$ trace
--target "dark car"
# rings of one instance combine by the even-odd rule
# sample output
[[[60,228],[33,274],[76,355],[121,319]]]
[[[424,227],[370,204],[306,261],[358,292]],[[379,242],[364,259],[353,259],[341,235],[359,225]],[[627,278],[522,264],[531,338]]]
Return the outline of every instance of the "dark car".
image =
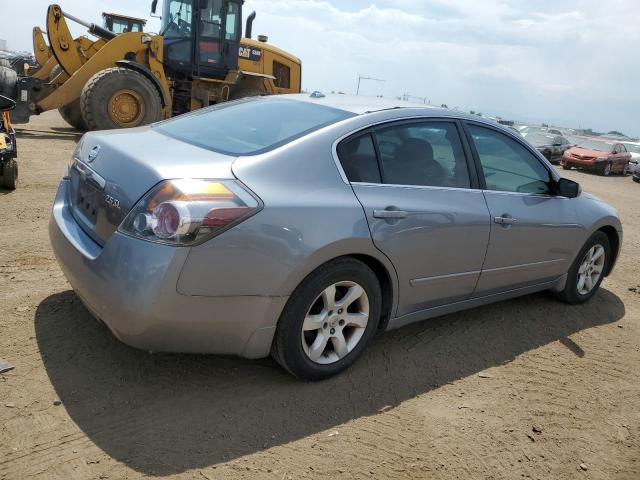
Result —
[[[554,134],[547,132],[536,131],[523,134],[524,138],[539,151],[552,163],[559,163],[565,151],[567,151],[572,146],[566,138],[561,135]]]

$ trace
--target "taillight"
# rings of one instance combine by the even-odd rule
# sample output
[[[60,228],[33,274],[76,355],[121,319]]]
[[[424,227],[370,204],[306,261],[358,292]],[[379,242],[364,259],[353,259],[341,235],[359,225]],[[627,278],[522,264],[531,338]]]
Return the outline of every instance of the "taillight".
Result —
[[[219,180],[180,179],[165,181],[159,184],[143,197],[129,213],[120,227],[121,232],[143,239],[155,242],[181,246],[197,244],[209,239],[248,218],[260,209],[261,205],[257,199],[237,182],[228,180]]]

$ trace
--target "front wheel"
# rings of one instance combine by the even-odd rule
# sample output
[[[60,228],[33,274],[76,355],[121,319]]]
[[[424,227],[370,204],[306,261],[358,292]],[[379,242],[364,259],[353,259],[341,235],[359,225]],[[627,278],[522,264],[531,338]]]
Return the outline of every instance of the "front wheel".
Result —
[[[280,318],[272,347],[272,355],[277,362],[296,377],[307,380],[320,380],[335,375],[352,365],[362,353],[371,338],[377,330],[381,311],[381,289],[376,276],[370,268],[360,261],[350,258],[340,258],[325,264],[309,275],[293,292]]]
[[[598,173],[603,176],[608,176],[611,174],[612,168],[611,162],[606,162],[598,167]]]
[[[135,127],[148,124],[162,119],[162,104],[159,92],[149,79],[140,73],[131,69],[120,67],[113,67],[101,71],[95,74],[83,88],[80,100],[82,115],[89,130],[97,130]]]
[[[569,170],[571,169],[571,165],[564,161],[561,161],[562,168],[565,170]]]
[[[588,240],[578,254],[567,275],[567,279],[565,287],[563,291],[559,292],[558,297],[567,303],[572,304],[579,304],[588,301],[598,290],[603,279],[610,260],[610,243],[606,234],[600,231],[593,234]]]

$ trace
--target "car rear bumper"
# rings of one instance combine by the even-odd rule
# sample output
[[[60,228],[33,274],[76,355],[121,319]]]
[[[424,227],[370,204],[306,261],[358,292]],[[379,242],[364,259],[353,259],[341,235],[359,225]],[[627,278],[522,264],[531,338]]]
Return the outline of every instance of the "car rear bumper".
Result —
[[[249,358],[260,358],[269,354],[276,323],[288,297],[248,296],[230,296],[218,297],[185,295],[178,292],[176,286],[189,250],[138,240],[117,232],[110,237],[103,248],[96,244],[80,227],[72,215],[66,202],[68,182],[63,179],[57,193],[49,226],[50,241],[59,264],[71,286],[93,315],[105,323],[118,339],[134,347],[156,352],[185,352],[239,355]]]

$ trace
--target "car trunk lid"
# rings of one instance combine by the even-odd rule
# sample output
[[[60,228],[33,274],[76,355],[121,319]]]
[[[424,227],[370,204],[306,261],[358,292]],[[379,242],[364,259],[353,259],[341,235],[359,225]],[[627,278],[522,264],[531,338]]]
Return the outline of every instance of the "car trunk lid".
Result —
[[[231,169],[231,164],[235,158],[210,151],[166,136],[151,127],[141,127],[136,129],[94,132],[85,135],[74,155],[74,162],[69,172],[70,184],[68,201],[73,215],[85,232],[102,246],[116,230],[131,209],[146,192],[159,182],[166,179],[187,178],[228,179],[234,178]]]

